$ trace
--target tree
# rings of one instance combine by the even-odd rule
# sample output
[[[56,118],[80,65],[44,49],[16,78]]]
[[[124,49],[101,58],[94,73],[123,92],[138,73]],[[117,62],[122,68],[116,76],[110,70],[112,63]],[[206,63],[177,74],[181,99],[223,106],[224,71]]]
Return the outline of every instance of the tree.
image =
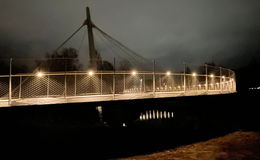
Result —
[[[186,66],[185,71],[186,74],[191,74],[191,70],[190,67]]]
[[[114,69],[114,67],[111,63],[107,61],[103,61],[102,64],[101,70],[106,71],[113,71]]]
[[[131,64],[128,60],[124,59],[125,60],[120,61],[119,68],[119,70],[124,71],[129,71],[131,68]]]
[[[81,66],[78,59],[78,52],[76,49],[72,48],[64,48],[59,52],[55,51],[51,53],[47,53],[45,57],[46,59],[44,60],[36,61],[36,63],[38,70],[48,71],[49,72],[68,71],[76,71],[80,70]]]

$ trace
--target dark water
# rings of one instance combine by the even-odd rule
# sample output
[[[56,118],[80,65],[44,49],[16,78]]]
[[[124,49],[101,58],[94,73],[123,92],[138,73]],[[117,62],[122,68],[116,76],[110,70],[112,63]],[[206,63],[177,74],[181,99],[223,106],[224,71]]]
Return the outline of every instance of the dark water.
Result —
[[[259,112],[257,112],[257,104],[259,96],[259,92],[253,92],[246,94],[237,94],[210,96],[184,97],[140,100],[95,103],[54,105],[42,106],[35,106],[4,108],[0,108],[1,144],[18,150],[25,149],[29,151],[36,150],[40,154],[59,153],[63,155],[73,153],[73,155],[80,155],[88,159],[106,159],[131,156],[141,154],[145,154],[160,151],[178,146],[212,138],[228,133],[239,130],[259,130]],[[156,113],[147,116],[154,116],[154,119],[146,120],[140,120],[141,113],[149,113],[152,112],[173,113],[175,117],[166,118],[156,117]],[[96,106],[102,106],[102,114],[98,111]]]

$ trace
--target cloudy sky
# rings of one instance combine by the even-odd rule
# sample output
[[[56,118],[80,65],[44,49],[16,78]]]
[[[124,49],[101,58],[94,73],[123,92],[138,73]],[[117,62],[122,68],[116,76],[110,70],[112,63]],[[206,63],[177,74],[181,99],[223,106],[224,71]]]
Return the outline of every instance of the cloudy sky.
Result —
[[[91,7],[91,11],[93,22],[116,39],[143,56],[152,59],[157,59],[162,63],[171,65],[185,61],[196,64],[208,61],[213,61],[232,66],[240,65],[249,60],[251,56],[258,53],[260,49],[260,24],[259,20],[260,12],[260,0],[153,0],[43,0],[0,0],[0,51],[1,57],[41,57],[47,52],[53,50],[76,29],[81,25],[85,18],[85,6]],[[83,31],[68,45],[78,48]],[[81,51],[80,56],[84,59],[88,54]]]

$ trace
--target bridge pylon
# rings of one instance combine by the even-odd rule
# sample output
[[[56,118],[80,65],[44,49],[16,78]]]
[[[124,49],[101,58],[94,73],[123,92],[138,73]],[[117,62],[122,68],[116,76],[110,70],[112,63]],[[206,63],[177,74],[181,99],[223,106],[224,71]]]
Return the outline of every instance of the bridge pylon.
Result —
[[[86,25],[88,29],[88,35],[89,51],[89,68],[93,70],[98,70],[102,69],[102,59],[100,55],[95,48],[94,38],[93,31],[93,27],[96,26],[92,23],[90,11],[89,7],[86,7],[86,19],[84,23],[84,25]]]

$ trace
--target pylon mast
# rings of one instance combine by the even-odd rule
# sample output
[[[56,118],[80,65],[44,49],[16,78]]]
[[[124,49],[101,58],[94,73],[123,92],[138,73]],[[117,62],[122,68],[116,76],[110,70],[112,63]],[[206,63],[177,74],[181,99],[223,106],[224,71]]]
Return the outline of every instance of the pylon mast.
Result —
[[[100,63],[101,59],[100,59],[101,57],[96,54],[98,54],[95,49],[94,39],[93,32],[93,26],[94,26],[91,19],[90,11],[89,7],[86,7],[86,14],[87,18],[85,22],[85,26],[86,24],[88,28],[88,33],[89,49],[89,63],[91,64],[89,64],[91,69],[96,70],[99,68],[98,65]]]

